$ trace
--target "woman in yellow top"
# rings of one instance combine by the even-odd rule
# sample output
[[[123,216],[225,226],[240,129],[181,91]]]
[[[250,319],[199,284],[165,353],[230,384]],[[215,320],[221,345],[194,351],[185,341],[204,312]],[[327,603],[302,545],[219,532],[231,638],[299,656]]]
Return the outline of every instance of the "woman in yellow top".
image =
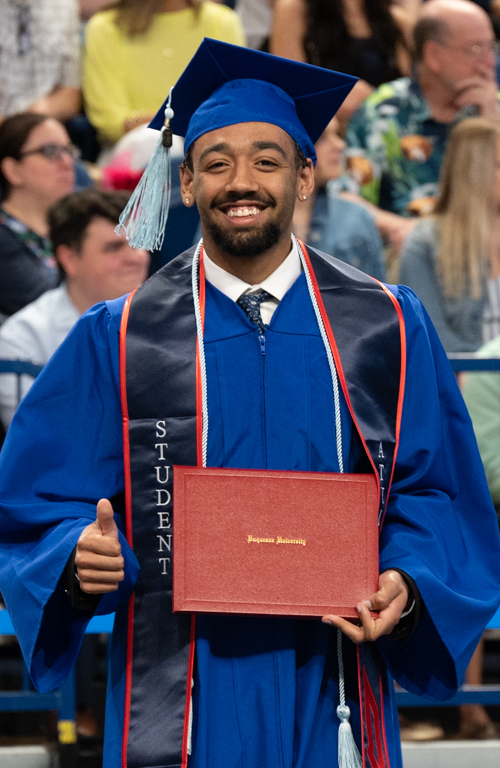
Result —
[[[169,90],[176,82],[204,37],[210,37],[234,44],[245,45],[245,37],[239,17],[229,7],[207,0],[119,0],[112,9],[99,12],[91,18],[86,29],[86,48],[84,62],[84,93],[88,118],[97,129],[102,140],[108,144],[117,142],[125,133],[151,118]]]

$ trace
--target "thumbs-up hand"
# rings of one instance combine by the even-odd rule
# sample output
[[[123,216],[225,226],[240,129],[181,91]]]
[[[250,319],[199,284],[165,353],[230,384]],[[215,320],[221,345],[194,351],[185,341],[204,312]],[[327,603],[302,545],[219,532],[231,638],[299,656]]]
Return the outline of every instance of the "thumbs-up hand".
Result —
[[[118,535],[118,529],[114,520],[112,504],[106,499],[101,499],[97,505],[97,511],[96,520],[84,529],[77,543],[75,562],[81,590],[91,594],[103,594],[117,590],[120,582],[124,580],[124,561]]]

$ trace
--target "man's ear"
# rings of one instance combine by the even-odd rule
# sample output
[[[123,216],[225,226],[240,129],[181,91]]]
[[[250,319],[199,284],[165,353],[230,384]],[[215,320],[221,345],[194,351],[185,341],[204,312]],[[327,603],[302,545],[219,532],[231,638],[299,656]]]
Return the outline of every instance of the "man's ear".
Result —
[[[303,200],[311,195],[314,189],[314,169],[312,160],[308,157],[307,161],[307,165],[300,169],[299,174],[297,188],[297,196],[299,200]]]
[[[59,245],[56,250],[55,255],[56,261],[60,264],[66,275],[70,278],[74,276],[77,270],[77,264],[79,260],[79,256],[74,249],[66,245]]]
[[[181,185],[181,191],[183,204],[188,207],[191,207],[195,202],[193,182],[193,172],[184,164],[182,164],[179,169]]]
[[[439,72],[441,68],[441,60],[442,46],[436,41],[432,40],[428,40],[424,43],[422,60],[432,72]]]

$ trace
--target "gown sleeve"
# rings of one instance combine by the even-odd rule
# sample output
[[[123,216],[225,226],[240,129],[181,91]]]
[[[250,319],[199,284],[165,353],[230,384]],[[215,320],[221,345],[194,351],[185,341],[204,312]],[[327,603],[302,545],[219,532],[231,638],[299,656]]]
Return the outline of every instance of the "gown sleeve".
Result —
[[[452,697],[463,678],[468,663],[486,625],[500,603],[500,540],[496,516],[486,482],[471,423],[453,373],[437,335],[423,306],[410,289],[400,286],[395,291],[404,313],[407,351],[406,383],[401,426],[401,437],[389,502],[380,540],[381,570],[396,567],[409,574],[417,583],[425,608],[415,632],[403,646],[388,637],[378,641],[392,676],[407,690],[432,698],[445,699]]]
[[[125,579],[117,591],[103,596],[96,613],[108,613],[128,599],[138,574],[138,564],[122,533],[123,527],[119,513],[124,484],[118,372],[118,340],[119,318],[123,304],[123,299],[95,306],[81,318],[34,383],[14,416],[0,458],[0,587],[35,686],[41,691],[51,690],[62,682],[76,658],[89,616],[73,609],[64,591],[61,576],[83,529],[96,518],[96,502],[105,496],[113,501],[125,564]]]

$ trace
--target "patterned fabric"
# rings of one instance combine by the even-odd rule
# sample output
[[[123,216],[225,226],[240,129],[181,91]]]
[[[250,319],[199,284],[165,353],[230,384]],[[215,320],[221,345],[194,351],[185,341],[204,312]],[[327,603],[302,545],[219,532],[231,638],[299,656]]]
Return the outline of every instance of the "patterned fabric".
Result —
[[[351,184],[349,189],[360,193],[368,200],[384,209],[402,215],[422,215],[431,211],[434,198],[437,192],[440,169],[449,133],[453,126],[462,119],[477,114],[474,107],[464,108],[453,122],[448,124],[438,123],[431,117],[428,106],[416,80],[401,78],[383,85],[369,97],[362,107],[353,115],[347,132],[346,166]]]
[[[261,333],[265,333],[265,327],[261,315],[260,306],[262,302],[267,301],[273,298],[267,291],[261,290],[259,292],[251,293],[245,293],[240,296],[236,302],[245,313],[252,324],[258,327]]]
[[[24,111],[36,100],[49,94],[56,85],[78,87],[80,46],[78,6],[76,0],[0,0],[0,113],[3,117]]]
[[[10,228],[16,235],[19,240],[38,258],[44,261],[47,266],[55,270],[56,266],[55,260],[53,256],[51,243],[49,238],[41,236],[34,232],[23,222],[9,214],[2,208],[0,208],[0,223]]]

